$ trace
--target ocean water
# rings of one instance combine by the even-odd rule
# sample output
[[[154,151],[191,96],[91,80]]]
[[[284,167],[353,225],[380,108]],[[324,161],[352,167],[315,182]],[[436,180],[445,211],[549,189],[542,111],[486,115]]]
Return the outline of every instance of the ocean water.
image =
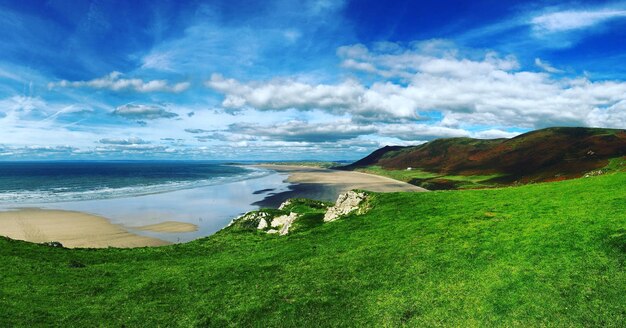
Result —
[[[29,207],[47,209],[79,211],[102,216],[132,232],[173,242],[184,242],[213,234],[226,226],[234,218],[244,213],[259,208],[254,204],[269,196],[289,190],[290,183],[285,182],[287,175],[268,170],[249,167],[229,165],[217,162],[144,162],[132,161],[126,162],[113,161],[105,162],[0,162],[0,210]],[[132,228],[159,223],[167,221],[187,222],[198,226],[198,231],[182,233],[160,233],[140,230]]]
[[[102,161],[98,162],[0,162],[0,204],[17,204],[61,202],[68,201],[116,198],[152,194],[226,183],[260,177],[268,175],[268,171],[223,164],[218,162],[178,162],[132,161]]]

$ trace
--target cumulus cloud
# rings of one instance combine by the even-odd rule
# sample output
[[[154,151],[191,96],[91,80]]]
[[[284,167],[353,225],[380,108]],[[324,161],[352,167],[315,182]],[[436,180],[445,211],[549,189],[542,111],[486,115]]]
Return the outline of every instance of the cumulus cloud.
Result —
[[[148,144],[149,142],[137,137],[132,137],[128,138],[104,138],[99,140],[99,143],[103,144],[120,145],[133,145]]]
[[[382,126],[377,129],[377,134],[388,137],[392,137],[407,141],[421,141],[430,140],[438,138],[466,137],[470,136],[469,132],[462,129],[458,129],[439,126],[435,126],[422,124],[390,124]]]
[[[185,129],[184,131],[188,133],[195,134],[206,133],[211,132],[210,130],[198,129]]]
[[[59,156],[68,157],[80,149],[69,145],[59,145],[53,146],[39,145],[17,146],[0,146],[0,157],[5,157],[14,159],[17,158],[39,158],[37,157],[45,158]]]
[[[190,82],[182,82],[174,84],[170,84],[165,80],[153,80],[145,81],[141,79],[135,78],[128,79],[123,77],[122,73],[115,71],[103,77],[87,81],[74,81],[62,80],[58,82],[52,82],[48,84],[49,88],[61,87],[65,88],[69,87],[78,88],[86,87],[96,89],[105,89],[115,91],[124,91],[128,90],[145,93],[150,92],[169,92],[178,93],[187,90],[190,86]]]
[[[95,147],[92,151],[98,153],[108,153],[131,154],[140,154],[146,152],[168,152],[167,149],[174,149],[167,146],[162,145],[144,144],[107,144],[99,147]]]
[[[480,139],[491,139],[508,138],[512,138],[516,136],[522,134],[518,132],[510,132],[497,129],[490,129],[488,130],[482,131],[472,134],[472,137]]]
[[[446,44],[441,48],[439,44],[423,43],[412,44],[407,47],[387,43],[370,49],[361,44],[339,48],[338,53],[350,69],[378,76],[378,81],[367,85],[352,79],[336,84],[311,84],[288,79],[282,80],[243,82],[215,75],[207,82],[207,86],[224,94],[223,107],[249,107],[263,111],[293,108],[303,111],[320,110],[337,115],[347,115],[356,123],[396,123],[419,119],[419,113],[438,112],[443,117],[439,125],[444,127],[455,128],[474,125],[533,128],[539,128],[554,125],[564,125],[615,124],[611,122],[597,122],[612,116],[598,114],[601,108],[609,108],[626,98],[626,83],[617,81],[591,81],[585,77],[573,78],[558,78],[547,72],[538,72],[522,70],[517,60],[511,56],[503,56],[490,52],[480,57],[461,55]],[[544,68],[553,68],[540,61]]]
[[[195,137],[197,141],[204,142],[214,141],[235,142],[239,143],[242,142],[253,141],[259,139],[255,136],[229,133],[223,133],[215,132],[207,135],[197,136]]]
[[[573,10],[546,13],[532,18],[531,23],[536,30],[549,33],[569,31],[586,28],[614,19],[626,17],[626,10],[598,9],[600,10],[581,10],[577,11]]]
[[[354,80],[350,80],[334,85],[320,84],[314,85],[289,79],[264,82],[243,83],[232,79],[226,79],[215,73],[205,85],[224,94],[223,107],[231,109],[239,109],[249,107],[263,111],[282,111],[293,108],[301,110],[320,110],[338,115],[348,113],[359,119],[366,121],[374,118],[378,120],[395,119],[415,119],[419,118],[416,112],[417,105],[414,100],[403,95],[403,90],[396,85],[388,83],[379,83],[368,88]]]
[[[174,118],[178,117],[178,114],[166,110],[164,107],[156,105],[134,104],[126,104],[116,108],[112,113],[114,115],[130,119],[149,120],[164,118]],[[139,123],[141,122],[146,123],[142,121],[137,121]]]
[[[321,123],[311,123],[298,120],[269,125],[248,124],[242,123],[229,125],[228,132],[253,136],[262,137],[272,140],[277,140],[291,142],[332,142],[341,140],[352,139],[362,135],[372,134],[377,131],[375,127],[369,126],[356,125],[349,122]]]
[[[609,127],[622,129],[626,128],[626,99],[625,99],[607,108],[595,108],[588,116],[590,125],[596,127]]]
[[[417,74],[425,74],[461,78],[478,74],[483,75],[497,70],[502,71],[511,71],[519,69],[520,65],[514,56],[499,57],[496,52],[487,52],[484,56],[477,58],[464,58],[459,56],[458,51],[450,43],[439,40],[415,42],[406,47],[396,44],[387,42],[375,45],[370,49],[361,44],[340,47],[337,51],[338,56],[342,59],[342,66],[353,70],[376,74],[386,78],[403,78],[410,82]]]

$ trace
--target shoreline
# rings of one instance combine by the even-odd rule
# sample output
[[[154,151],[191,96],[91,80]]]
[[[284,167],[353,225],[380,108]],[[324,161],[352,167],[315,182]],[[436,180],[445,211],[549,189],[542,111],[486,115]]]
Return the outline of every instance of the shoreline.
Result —
[[[359,172],[336,170],[309,166],[297,165],[267,164],[254,165],[254,166],[275,171],[281,173],[288,174],[286,181],[290,183],[289,190],[281,193],[270,195],[261,201],[254,203],[261,207],[277,207],[284,201],[290,198],[309,198],[324,201],[335,201],[341,193],[354,189],[366,190],[376,192],[425,192],[429,190],[386,177]]]
[[[38,243],[56,241],[69,248],[92,248],[115,247],[126,248],[167,245],[180,242],[185,242],[208,236],[226,227],[233,218],[248,211],[264,207],[276,208],[288,198],[308,198],[334,202],[340,193],[353,189],[360,189],[378,192],[422,192],[427,190],[385,177],[356,172],[335,170],[305,166],[260,164],[249,166],[273,171],[272,177],[261,181],[262,178],[234,182],[218,186],[211,186],[151,195],[92,201],[82,201],[53,204],[45,204],[41,207],[26,208],[18,206],[0,209],[0,235],[15,239]],[[115,211],[124,206],[133,208],[116,215]],[[195,217],[196,213],[206,213],[214,218]],[[176,203],[181,199],[189,203],[181,204]],[[196,206],[193,211],[189,212],[189,206]]]
[[[152,246],[164,246],[172,243],[160,239],[138,235],[130,232],[121,226],[112,223],[107,218],[83,212],[34,208],[19,208],[0,212],[0,235],[8,237],[12,239],[28,241],[34,243],[59,242],[66,248],[104,248],[108,247],[129,248]]]
[[[36,243],[56,241],[69,248],[114,247],[133,247],[156,246],[187,242],[211,235],[225,227],[235,217],[257,208],[253,203],[261,200],[271,193],[279,193],[287,190],[288,183],[284,182],[285,175],[267,169],[268,174],[190,189],[174,190],[170,192],[126,197],[69,201],[65,202],[19,203],[0,204],[0,236]]]

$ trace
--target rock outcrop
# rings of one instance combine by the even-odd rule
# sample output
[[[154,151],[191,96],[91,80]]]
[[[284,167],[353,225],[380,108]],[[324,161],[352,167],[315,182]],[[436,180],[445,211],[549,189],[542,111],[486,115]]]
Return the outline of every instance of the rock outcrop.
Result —
[[[316,210],[327,210],[323,219],[324,222],[330,222],[336,220],[341,217],[352,213],[356,211],[360,214],[364,213],[366,209],[362,203],[368,195],[364,192],[349,191],[340,195],[334,205],[329,207],[328,203],[304,199],[291,199],[287,200],[281,204],[278,210],[271,209],[248,212],[233,220],[229,226],[235,225],[241,228],[259,230],[269,234],[287,235],[295,222],[302,215],[291,210],[299,211],[292,206],[297,205],[309,206]]]
[[[289,229],[293,223],[298,217],[298,213],[290,212],[289,215],[284,215],[277,217],[276,217],[272,220],[271,225],[274,229],[280,227],[280,230],[278,231],[279,235],[286,235],[289,231]]]
[[[341,217],[352,213],[360,209],[362,202],[366,199],[367,195],[363,192],[350,191],[339,195],[336,204],[328,209],[324,217],[324,222],[331,222],[336,220]]]
[[[262,220],[261,218],[257,227],[257,229],[262,230],[268,227],[267,219],[266,221],[263,217]]]
[[[292,203],[291,199],[288,199],[285,201],[280,205],[278,209],[280,210],[284,210],[284,209],[292,204]]]
[[[288,234],[290,228],[299,216],[298,214],[294,212],[286,211],[287,207],[291,204],[291,200],[286,200],[280,207],[278,213],[274,210],[262,210],[249,212],[233,220],[230,225],[237,224],[242,227],[253,228],[264,231],[269,234],[273,234],[276,233],[280,235],[284,235]]]

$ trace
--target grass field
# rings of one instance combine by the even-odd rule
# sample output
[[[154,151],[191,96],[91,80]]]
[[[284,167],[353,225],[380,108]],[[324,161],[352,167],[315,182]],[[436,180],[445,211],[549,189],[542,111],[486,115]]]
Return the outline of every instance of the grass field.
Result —
[[[447,185],[454,186],[454,189],[470,189],[494,187],[499,186],[489,180],[502,176],[498,174],[488,175],[448,175],[429,172],[414,168],[410,170],[398,170],[384,169],[379,166],[370,166],[363,168],[359,168],[355,171],[384,176],[401,181],[411,183],[429,189],[434,189],[432,183],[438,181],[445,181]]]
[[[300,204],[297,210],[309,213],[305,222],[287,236],[270,235],[235,225],[210,237],[189,243],[158,248],[133,249],[67,250],[0,238],[0,317],[1,326],[39,326],[45,324],[57,326],[361,326],[551,326],[570,327],[607,326],[626,326],[626,172],[603,176],[511,188],[419,193],[371,194],[369,213],[322,224],[320,211]]]

